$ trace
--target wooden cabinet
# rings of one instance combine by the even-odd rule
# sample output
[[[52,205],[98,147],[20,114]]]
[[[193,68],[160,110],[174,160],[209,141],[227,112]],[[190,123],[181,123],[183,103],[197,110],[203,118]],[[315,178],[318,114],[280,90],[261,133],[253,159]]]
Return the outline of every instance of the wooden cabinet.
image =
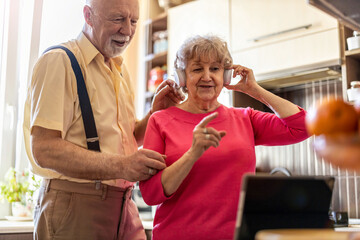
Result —
[[[348,48],[347,49],[346,39],[353,36],[353,30],[347,27],[342,27],[343,32],[342,37],[343,35],[342,42],[342,48],[344,51],[344,58],[342,66],[343,86],[343,94],[344,99],[347,99],[346,89],[350,88],[350,82],[353,81],[360,81],[360,49],[347,50]]]
[[[0,240],[32,240],[33,238],[33,234],[31,233],[8,233],[6,234],[0,234]]]
[[[160,33],[165,34],[167,31],[167,12],[163,12],[157,16],[153,19],[148,19],[145,23],[146,42],[145,71],[145,75],[144,77],[146,86],[145,101],[145,106],[144,113],[146,114],[149,110],[151,106],[151,103],[154,92],[149,86],[150,75],[150,71],[156,67],[163,68],[167,63],[167,38],[162,39],[162,46],[157,51],[156,47],[156,43],[157,39],[154,38],[154,33]]]

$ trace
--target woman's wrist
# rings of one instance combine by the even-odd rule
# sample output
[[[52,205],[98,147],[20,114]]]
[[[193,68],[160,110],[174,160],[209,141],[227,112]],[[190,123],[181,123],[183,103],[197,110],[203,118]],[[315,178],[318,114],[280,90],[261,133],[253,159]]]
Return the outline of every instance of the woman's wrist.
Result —
[[[194,163],[200,158],[202,154],[195,150],[191,148],[183,155],[183,156],[187,158],[187,159],[193,163]]]

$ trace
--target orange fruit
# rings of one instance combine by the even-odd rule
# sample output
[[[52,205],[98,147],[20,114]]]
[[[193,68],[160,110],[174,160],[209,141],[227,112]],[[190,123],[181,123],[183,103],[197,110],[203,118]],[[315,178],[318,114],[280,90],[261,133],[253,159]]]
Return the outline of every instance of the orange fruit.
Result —
[[[308,111],[306,118],[306,126],[309,134],[320,135],[322,134],[330,136],[331,135],[354,133],[358,130],[358,117],[356,112],[355,107],[341,99],[337,99],[333,97],[327,98],[329,99],[324,99]]]

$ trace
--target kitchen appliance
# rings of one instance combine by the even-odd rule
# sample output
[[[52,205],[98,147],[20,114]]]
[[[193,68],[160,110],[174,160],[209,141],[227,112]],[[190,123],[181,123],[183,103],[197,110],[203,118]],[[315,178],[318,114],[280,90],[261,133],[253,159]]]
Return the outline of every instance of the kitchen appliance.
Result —
[[[291,176],[251,175],[245,175],[242,182],[242,187],[237,215],[237,219],[234,239],[249,240],[254,238],[257,231],[265,229],[304,228],[328,228],[332,226],[329,216],[329,212],[335,178],[331,176]]]
[[[324,66],[319,66],[313,65],[315,66],[306,66],[301,69],[289,69],[286,71],[276,72],[270,73],[272,74],[257,75],[257,80],[260,85],[267,89],[272,89],[276,88],[276,89],[293,86],[300,85],[305,83],[314,81],[335,79],[341,77],[341,69],[340,65]]]

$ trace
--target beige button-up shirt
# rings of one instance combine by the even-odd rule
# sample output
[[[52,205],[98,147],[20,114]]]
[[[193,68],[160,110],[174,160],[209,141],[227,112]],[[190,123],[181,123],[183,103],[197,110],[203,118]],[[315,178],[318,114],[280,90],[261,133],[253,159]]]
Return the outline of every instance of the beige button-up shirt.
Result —
[[[128,73],[121,57],[112,58],[110,62],[110,69],[104,62],[104,57],[92,44],[82,32],[77,39],[62,44],[73,52],[79,62],[84,78],[93,111],[100,144],[101,152],[114,153],[127,156],[137,151],[137,144],[133,134],[136,120],[134,105],[134,91]],[[38,61],[33,71],[33,76],[28,91],[24,117],[24,133],[26,149],[34,173],[46,178],[64,179],[79,182],[91,182],[87,180],[70,178],[48,169],[40,168],[34,161],[30,147],[30,134],[33,126],[40,126],[44,128],[60,131],[63,139],[82,147],[87,148],[86,138],[78,96],[76,79],[67,54],[62,49],[55,49],[44,54]],[[121,187],[127,187],[133,185],[123,179],[102,181],[106,184]]]

